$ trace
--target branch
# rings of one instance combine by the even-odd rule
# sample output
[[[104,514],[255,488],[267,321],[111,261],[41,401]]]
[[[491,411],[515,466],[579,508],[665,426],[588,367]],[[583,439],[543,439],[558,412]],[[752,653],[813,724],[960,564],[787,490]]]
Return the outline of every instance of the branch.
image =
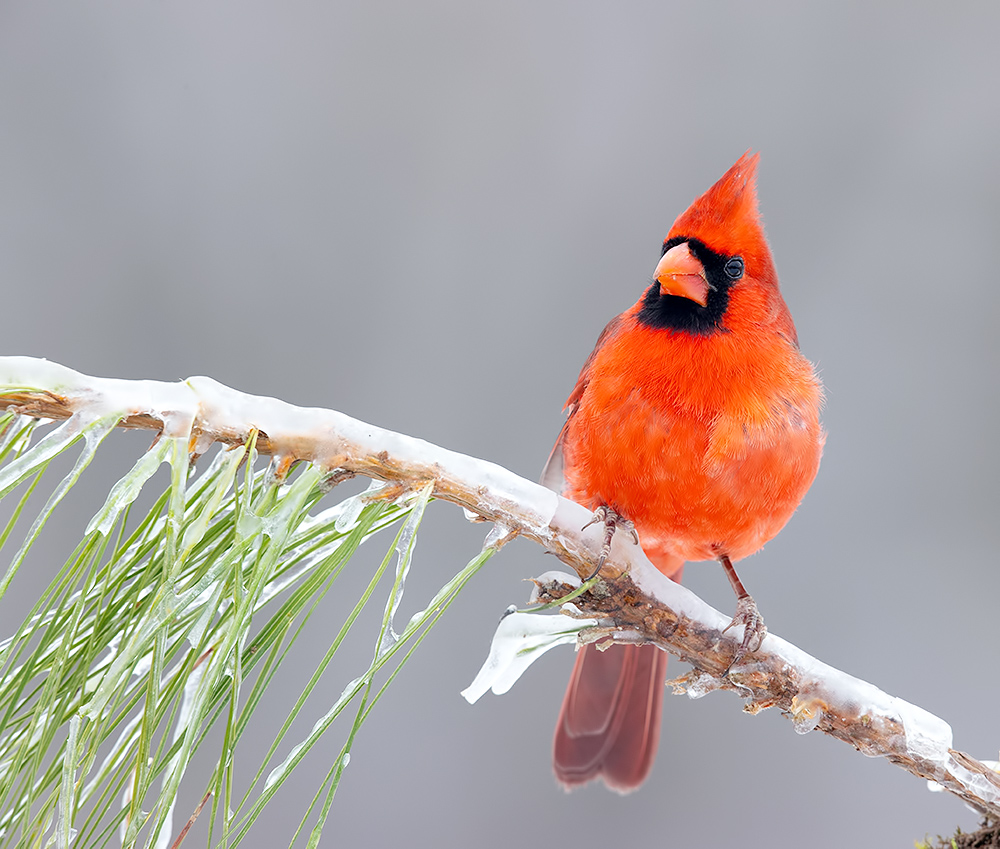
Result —
[[[272,456],[280,474],[302,459],[338,474],[358,474],[395,483],[401,491],[433,482],[433,496],[459,505],[498,527],[492,537],[497,547],[518,534],[536,542],[582,576],[591,573],[600,547],[601,530],[580,531],[591,516],[585,509],[494,464],[443,449],[429,443],[366,424],[331,410],[296,407],[275,399],[244,394],[201,376],[177,384],[92,378],[46,361],[23,357],[0,357],[0,397],[17,413],[47,419],[119,415],[121,427],[147,428],[169,437],[186,438],[192,456],[204,453],[214,443],[241,445],[256,431],[258,452]],[[724,678],[740,635],[722,636],[729,619],[659,573],[636,546],[618,537],[597,586],[574,600],[575,608],[601,622],[588,636],[627,642],[652,642],[692,665],[692,671],[674,682],[675,689],[700,693],[715,689],[733,690],[746,700],[744,709],[752,713],[775,706],[802,732],[817,729],[848,743],[869,756],[882,756],[920,777],[931,780],[984,813],[1000,817],[1000,774],[952,746],[951,726],[932,714],[822,663],[773,634]],[[541,600],[557,600],[571,591],[570,583],[552,579],[539,585]]]

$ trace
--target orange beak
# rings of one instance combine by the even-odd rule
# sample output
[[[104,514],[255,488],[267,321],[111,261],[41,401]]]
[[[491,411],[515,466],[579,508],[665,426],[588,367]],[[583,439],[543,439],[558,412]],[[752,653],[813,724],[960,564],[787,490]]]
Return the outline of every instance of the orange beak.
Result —
[[[678,296],[694,301],[703,307],[707,305],[708,294],[711,287],[707,280],[702,263],[693,256],[687,243],[681,243],[668,250],[661,258],[654,272],[654,278],[660,284],[661,294]]]

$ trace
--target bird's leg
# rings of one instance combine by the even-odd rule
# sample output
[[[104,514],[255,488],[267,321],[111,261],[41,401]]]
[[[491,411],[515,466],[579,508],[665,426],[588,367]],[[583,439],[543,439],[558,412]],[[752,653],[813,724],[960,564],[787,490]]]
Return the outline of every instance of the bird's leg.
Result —
[[[723,633],[738,625],[744,625],[744,635],[725,674],[749,652],[754,652],[759,649],[768,631],[754,600],[746,590],[727,555],[721,554],[719,559],[738,599],[734,617]]]
[[[592,519],[581,530],[585,529],[591,525],[600,522],[605,526],[605,534],[597,565],[593,571],[584,581],[589,581],[599,573],[610,553],[612,541],[616,530],[620,528],[630,533],[635,544],[639,544],[639,539],[633,523],[619,514],[610,507],[602,505],[595,510]]]

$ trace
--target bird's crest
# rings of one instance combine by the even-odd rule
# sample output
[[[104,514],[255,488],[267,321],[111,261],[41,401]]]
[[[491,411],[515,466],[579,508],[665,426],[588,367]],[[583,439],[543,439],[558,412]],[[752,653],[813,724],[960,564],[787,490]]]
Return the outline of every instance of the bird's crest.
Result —
[[[699,239],[712,249],[721,253],[730,254],[766,249],[766,242],[758,208],[756,190],[756,170],[760,155],[747,151],[713,186],[691,204],[689,208],[676,219],[667,238],[684,237]]]

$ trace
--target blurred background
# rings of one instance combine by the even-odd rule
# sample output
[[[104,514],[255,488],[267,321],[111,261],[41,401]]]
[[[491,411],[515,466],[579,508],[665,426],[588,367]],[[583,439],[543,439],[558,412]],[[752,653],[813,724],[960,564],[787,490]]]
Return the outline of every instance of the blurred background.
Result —
[[[826,661],[940,715],[953,725],[956,747],[982,758],[997,758],[1000,447],[1000,290],[997,261],[1000,206],[999,5],[930,3],[424,2],[4,3],[0,8],[0,279],[4,302],[2,353],[42,356],[94,375],[172,380],[203,373],[244,391],[330,408],[537,476],[561,424],[560,410],[602,326],[643,292],[672,220],[749,148],[762,151],[758,193],[782,283],[805,353],[818,365],[827,389],[827,449],[818,479],[790,526],[740,571],[772,630]],[[551,776],[550,738],[573,657],[569,648],[545,655],[510,693],[469,706],[458,695],[480,668],[501,610],[527,598],[525,578],[555,565],[528,543],[506,547],[451,609],[362,729],[326,832],[333,846],[489,846],[726,845],[897,846],[978,822],[958,801],[818,733],[802,737],[775,711],[746,717],[732,694],[667,698],[659,760],[642,790],[623,799],[595,785],[567,796]],[[53,577],[106,488],[149,442],[147,434],[114,437],[63,512],[62,528],[18,578],[1,612],[7,623]],[[477,551],[486,532],[443,503],[429,509],[401,617],[406,617]],[[355,597],[347,582],[293,668],[286,669],[258,729],[261,753],[332,635],[332,617]],[[285,845],[330,760],[314,756],[261,821],[250,846]],[[375,624],[301,720],[297,741],[369,658]],[[727,612],[734,600],[720,569],[707,564],[686,570],[686,584]],[[351,581],[364,581],[389,539],[360,554]],[[191,773],[177,816],[185,819],[204,789]],[[329,759],[337,752],[347,725],[329,738]]]

